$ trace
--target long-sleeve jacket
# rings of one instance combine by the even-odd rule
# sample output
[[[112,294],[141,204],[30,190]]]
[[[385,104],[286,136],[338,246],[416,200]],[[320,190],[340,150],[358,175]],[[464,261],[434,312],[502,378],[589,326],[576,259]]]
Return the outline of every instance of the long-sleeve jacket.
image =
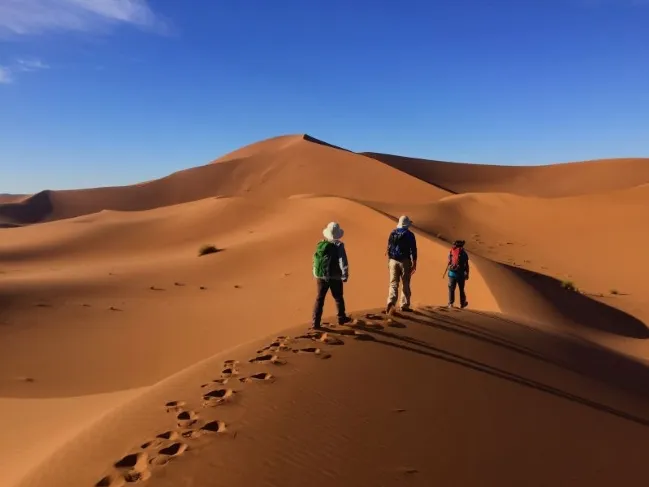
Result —
[[[405,228],[396,228],[389,234],[387,245],[387,254],[389,258],[397,260],[411,259],[413,263],[417,261],[417,249],[416,238],[413,232]],[[402,238],[399,242],[398,256],[396,252],[398,249],[393,248],[392,243],[393,237],[399,234],[403,234]]]

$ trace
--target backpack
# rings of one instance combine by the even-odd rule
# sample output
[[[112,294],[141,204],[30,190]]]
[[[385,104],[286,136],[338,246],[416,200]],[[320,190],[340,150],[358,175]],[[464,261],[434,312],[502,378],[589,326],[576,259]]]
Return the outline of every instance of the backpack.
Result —
[[[313,258],[313,271],[316,278],[328,278],[330,275],[331,264],[336,261],[335,253],[337,249],[335,244],[326,240],[322,240],[316,245],[316,249]]]
[[[388,256],[393,259],[398,260],[402,260],[407,257],[410,255],[405,255],[404,250],[408,250],[407,248],[407,244],[405,240],[407,231],[400,231],[394,230],[391,234],[389,239],[388,252]]]
[[[450,252],[450,257],[449,270],[456,272],[463,271],[465,268],[467,255],[462,247],[453,247]]]

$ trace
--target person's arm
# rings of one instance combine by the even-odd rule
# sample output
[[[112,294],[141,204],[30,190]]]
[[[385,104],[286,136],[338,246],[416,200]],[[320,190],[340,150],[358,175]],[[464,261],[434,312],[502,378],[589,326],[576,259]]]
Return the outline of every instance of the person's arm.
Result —
[[[418,256],[417,249],[416,237],[414,233],[412,231],[411,234],[411,257],[413,270],[416,269],[417,265],[417,260]]]
[[[384,255],[389,256],[390,243],[391,243],[393,232],[390,232],[389,236],[388,237],[387,243],[386,250]]]
[[[465,275],[465,279],[468,280],[469,278],[470,265],[469,264],[469,258],[468,253],[465,252],[466,258],[466,264]]]
[[[342,274],[341,278],[343,282],[347,281],[349,276],[349,266],[346,251],[343,243],[341,241],[338,247],[339,255],[339,264]]]

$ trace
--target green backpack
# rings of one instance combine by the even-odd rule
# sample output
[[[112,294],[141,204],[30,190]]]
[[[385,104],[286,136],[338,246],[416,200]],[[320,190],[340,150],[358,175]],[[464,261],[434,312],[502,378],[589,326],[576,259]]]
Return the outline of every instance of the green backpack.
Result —
[[[321,240],[316,246],[316,250],[313,257],[313,265],[314,275],[318,278],[329,278],[330,268],[332,260],[332,255],[335,250],[335,244],[326,240]]]

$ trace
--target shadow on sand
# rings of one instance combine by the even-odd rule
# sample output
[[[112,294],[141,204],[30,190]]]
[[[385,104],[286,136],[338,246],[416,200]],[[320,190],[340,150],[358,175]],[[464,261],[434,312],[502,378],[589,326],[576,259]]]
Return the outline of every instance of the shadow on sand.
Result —
[[[638,339],[649,339],[649,328],[640,320],[622,311],[577,292],[565,289],[561,286],[561,282],[555,278],[529,271],[524,269],[503,264],[512,274],[534,289],[540,297],[551,304],[554,309],[569,321],[579,326],[586,327],[612,334]],[[492,291],[498,301],[500,297],[497,286],[493,286]]]
[[[493,321],[495,327],[481,326],[466,319],[458,319],[451,313],[439,313],[424,309],[415,311],[415,315],[408,318],[412,322],[439,330],[469,337],[565,369],[591,379],[597,380],[615,388],[623,389],[636,395],[649,398],[649,391],[646,386],[649,381],[649,366],[594,343],[563,336],[557,336],[512,320],[497,314],[465,309],[465,316],[476,315]],[[524,333],[519,340],[527,339],[535,348],[508,339],[495,333],[499,322],[506,326],[520,328]]]
[[[361,330],[369,334],[361,340],[399,349],[457,365],[539,391],[591,408],[595,410],[627,420],[643,426],[649,427],[649,420],[593,400],[523,376],[435,346],[421,340],[390,332],[375,326],[369,326],[362,320],[352,327],[357,330]],[[530,353],[521,348],[520,352],[536,358],[542,357],[538,352]],[[342,330],[325,327],[324,331],[334,334]],[[423,322],[418,323],[435,326],[440,323]],[[412,322],[418,322],[410,317],[403,321]],[[553,362],[549,357],[543,357],[543,361]],[[508,340],[503,340],[499,345],[505,345]],[[513,341],[506,345],[511,349]]]

